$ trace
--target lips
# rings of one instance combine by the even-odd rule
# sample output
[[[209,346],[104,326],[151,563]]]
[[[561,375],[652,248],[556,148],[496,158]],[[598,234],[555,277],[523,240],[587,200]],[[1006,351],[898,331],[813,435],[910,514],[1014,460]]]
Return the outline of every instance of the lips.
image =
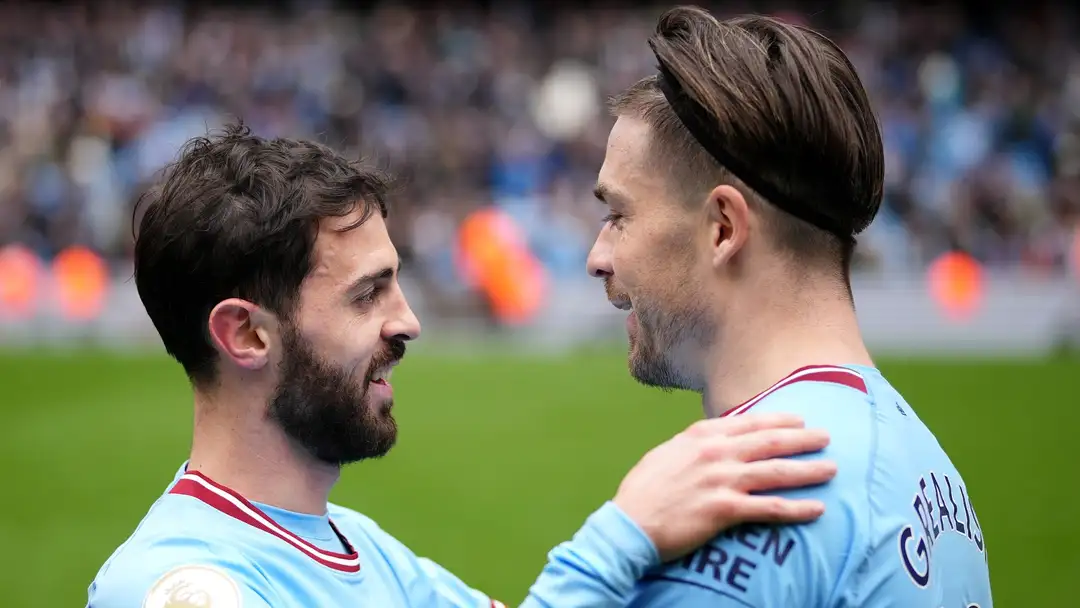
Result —
[[[381,384],[383,385],[388,384],[392,371],[391,369],[387,368],[378,370],[373,374],[370,381],[376,384]]]
[[[388,386],[392,370],[403,359],[406,349],[405,342],[398,339],[387,340],[386,346],[375,354],[369,364],[369,372],[367,378],[368,383]]]
[[[631,300],[628,294],[623,293],[618,289],[610,276],[605,277],[604,284],[605,293],[610,303],[620,310],[629,311],[633,308]]]

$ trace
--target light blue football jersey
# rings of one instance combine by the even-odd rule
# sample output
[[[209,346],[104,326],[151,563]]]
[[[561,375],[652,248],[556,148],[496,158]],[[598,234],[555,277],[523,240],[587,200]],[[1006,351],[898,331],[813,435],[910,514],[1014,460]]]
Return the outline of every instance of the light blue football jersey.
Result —
[[[826,505],[825,515],[811,524],[788,526],[745,525],[728,531],[694,554],[647,573],[631,606],[782,608],[860,607],[865,608],[992,608],[985,540],[967,485],[938,442],[909,405],[876,369],[862,366],[817,366],[800,369],[726,415],[738,415],[748,411],[798,413],[810,427],[827,429],[832,440],[822,455],[838,462],[838,475],[826,485],[776,493],[781,496],[822,499]],[[821,454],[798,458],[821,458]]]
[[[332,504],[324,516],[305,515],[254,503],[197,472],[187,472],[185,464],[133,533],[104,564],[89,589],[88,608],[160,608],[201,607],[224,608],[327,608],[348,607],[399,608],[501,608],[503,604],[472,588],[430,560],[417,556],[366,516]],[[610,502],[591,515],[574,538],[550,551],[548,563],[522,606],[534,607],[569,606],[623,607],[630,598],[640,577],[660,563],[654,544],[620,509]]]

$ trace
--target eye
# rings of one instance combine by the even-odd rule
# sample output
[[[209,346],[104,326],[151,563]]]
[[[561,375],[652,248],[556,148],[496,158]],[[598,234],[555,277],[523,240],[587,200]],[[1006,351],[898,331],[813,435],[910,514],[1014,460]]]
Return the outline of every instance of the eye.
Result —
[[[621,214],[614,212],[610,212],[606,215],[605,215],[602,221],[603,224],[611,224],[613,227],[618,228],[620,223],[623,218]]]
[[[357,305],[362,307],[370,304],[374,302],[378,296],[379,290],[377,287],[373,287],[373,288],[361,294],[354,298],[354,303]]]

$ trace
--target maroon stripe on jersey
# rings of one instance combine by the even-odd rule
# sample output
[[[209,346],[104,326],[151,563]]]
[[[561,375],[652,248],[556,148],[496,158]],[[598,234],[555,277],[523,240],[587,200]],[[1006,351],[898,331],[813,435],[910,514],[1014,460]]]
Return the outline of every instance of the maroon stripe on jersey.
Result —
[[[847,368],[836,366],[807,366],[793,372],[753,398],[726,412],[721,416],[731,416],[743,414],[765,398],[783,387],[802,382],[822,382],[843,385],[868,394],[868,390],[862,375],[855,371]]]
[[[190,496],[231,517],[276,537],[288,543],[322,565],[340,572],[353,573],[360,571],[359,555],[331,522],[331,526],[348,548],[350,553],[338,553],[322,549],[299,537],[275,522],[272,518],[234,491],[215,482],[197,471],[187,471],[168,493]]]

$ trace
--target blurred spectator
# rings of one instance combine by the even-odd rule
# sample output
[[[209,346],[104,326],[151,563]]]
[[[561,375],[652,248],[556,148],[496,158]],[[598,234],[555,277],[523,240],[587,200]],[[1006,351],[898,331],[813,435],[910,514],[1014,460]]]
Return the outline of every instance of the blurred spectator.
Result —
[[[207,5],[112,3],[3,3],[0,16],[0,243],[22,241],[47,258],[71,243],[87,244],[122,265],[130,251],[131,206],[156,171],[173,158],[181,142],[237,115],[263,135],[314,136],[332,145],[370,154],[406,179],[390,227],[404,255],[413,256],[426,282],[452,293],[459,285],[451,254],[454,226],[470,208],[500,204],[527,228],[533,249],[555,275],[579,275],[600,214],[589,193],[603,154],[607,125],[603,99],[655,69],[645,42],[660,8],[600,9],[511,1],[489,11],[459,3],[440,8],[384,7],[364,13],[313,6],[303,12]],[[861,241],[859,264],[885,272],[910,272],[946,249],[961,248],[992,266],[1064,273],[1080,207],[1080,48],[1075,10],[1066,3],[1026,4],[1024,14],[986,5],[972,8],[852,2],[800,14],[780,6],[736,2],[723,4],[716,13],[769,12],[822,27],[850,53],[878,106],[888,154],[886,202],[881,215]]]

